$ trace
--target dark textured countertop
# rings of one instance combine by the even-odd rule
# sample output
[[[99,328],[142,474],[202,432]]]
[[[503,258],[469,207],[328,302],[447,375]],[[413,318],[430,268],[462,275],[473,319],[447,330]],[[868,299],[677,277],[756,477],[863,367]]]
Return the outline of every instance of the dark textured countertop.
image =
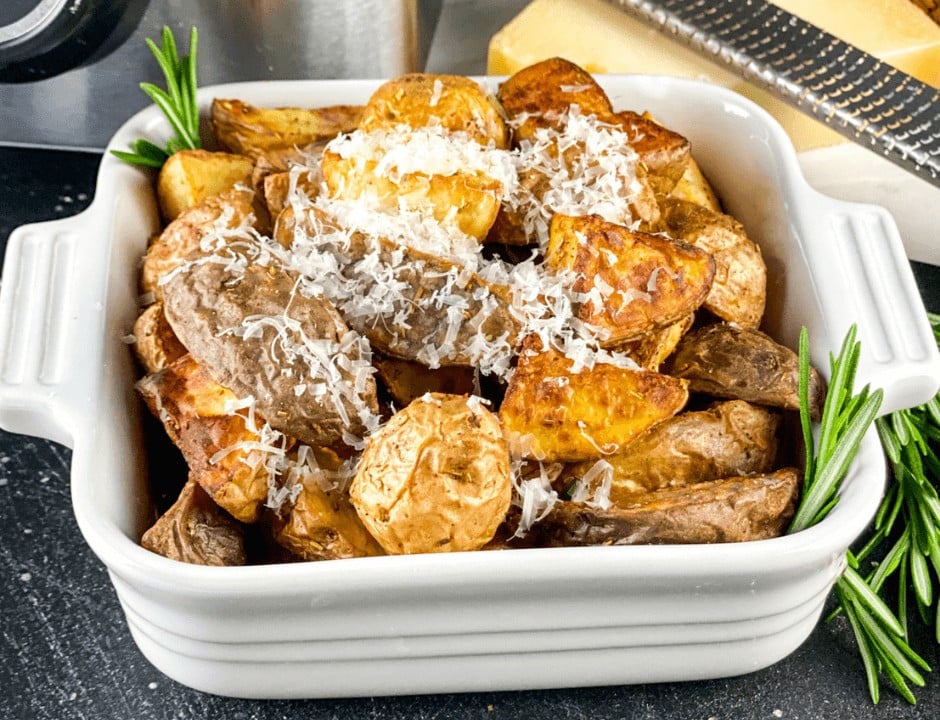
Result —
[[[242,701],[201,694],[166,678],[142,657],[130,636],[104,567],[85,545],[72,515],[69,493],[69,450],[43,440],[0,432],[0,719],[184,720],[222,717],[232,720],[271,720],[291,717],[348,719],[366,717],[388,720],[403,718],[668,718],[676,720],[871,718],[937,718],[940,714],[940,677],[928,676],[928,687],[918,692],[919,704],[912,708],[887,688],[877,709],[870,704],[861,665],[850,634],[842,621],[819,627],[798,651],[772,667],[749,675],[715,681],[574,690],[311,701]],[[20,224],[76,214],[92,201],[99,155],[0,148],[0,244]],[[940,311],[940,269],[915,264],[915,271],[928,307]],[[940,652],[927,631],[919,630],[915,642],[931,665],[940,669]]]

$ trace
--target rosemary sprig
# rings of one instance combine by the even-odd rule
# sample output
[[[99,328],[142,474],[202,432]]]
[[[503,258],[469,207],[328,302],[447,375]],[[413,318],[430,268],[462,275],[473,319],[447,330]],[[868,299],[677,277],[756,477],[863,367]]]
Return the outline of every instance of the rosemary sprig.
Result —
[[[141,83],[140,87],[163,113],[175,133],[164,149],[145,139],[138,139],[132,145],[132,152],[111,150],[115,156],[128,163],[149,167],[160,168],[173,152],[183,149],[195,149],[201,147],[199,132],[199,111],[196,98],[198,33],[195,27],[191,29],[189,54],[181,58],[171,29],[165,25],[162,32],[162,45],[160,49],[149,37],[146,41],[162,70],[166,84],[166,91],[151,83]]]
[[[927,624],[935,622],[936,641],[940,642],[940,594],[934,590],[940,574],[940,501],[937,488],[940,483],[940,392],[922,406],[898,411],[874,421],[892,469],[891,479],[867,540],[854,559],[856,570],[864,563],[867,571],[862,579],[881,601],[892,593],[896,599],[896,616],[902,632],[897,635],[904,640],[898,646],[909,651],[908,632],[912,607]],[[903,696],[912,704],[915,699],[904,681],[905,677],[918,686],[919,673],[901,674],[901,682],[885,667],[885,673]],[[852,599],[839,596],[840,604],[829,617],[845,612],[854,630]],[[940,315],[928,314],[936,341],[940,345]],[[920,668],[929,670],[928,665],[911,653],[908,657]],[[879,563],[871,558],[876,555],[882,555]],[[860,641],[859,645],[865,660],[865,649]],[[877,700],[877,677],[873,697]],[[872,684],[867,662],[870,690]]]
[[[854,324],[848,331],[837,358],[830,355],[830,382],[817,437],[814,438],[809,412],[809,360],[807,331],[802,329],[799,346],[800,370],[800,417],[806,452],[806,467],[801,501],[788,532],[796,532],[819,522],[837,502],[839,488],[862,439],[874,421],[881,431],[884,419],[874,420],[884,395],[880,389],[871,391],[868,385],[855,394],[854,383],[860,351]],[[838,603],[836,613],[844,613],[855,635],[873,702],[878,704],[880,697],[880,678],[883,674],[906,700],[917,702],[908,684],[922,687],[925,683],[922,671],[930,671],[930,667],[908,644],[906,623],[897,618],[907,616],[901,607],[897,616],[879,594],[887,575],[902,565],[904,555],[915,545],[910,536],[904,536],[897,547],[888,554],[882,566],[864,577],[859,571],[859,562],[881,543],[867,543],[858,556],[849,551],[846,555],[846,569],[836,582],[834,590]],[[876,518],[876,534],[884,539],[902,510],[895,495],[888,493]],[[917,560],[907,564],[912,576],[917,573],[920,599],[930,598],[929,576],[925,581],[925,563]],[[929,550],[931,546],[926,533],[918,533]]]

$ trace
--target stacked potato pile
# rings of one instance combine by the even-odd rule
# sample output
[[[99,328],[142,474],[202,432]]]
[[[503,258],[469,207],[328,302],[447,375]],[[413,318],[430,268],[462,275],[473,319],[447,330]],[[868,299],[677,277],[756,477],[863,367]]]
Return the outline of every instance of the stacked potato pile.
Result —
[[[723,209],[692,157],[689,142],[643,113],[615,109],[591,75],[565,60],[553,59],[522,70],[502,84],[494,97],[470,78],[412,74],[382,84],[364,106],[261,109],[227,98],[213,102],[212,124],[219,151],[182,151],[159,173],[158,196],[167,226],[149,244],[140,274],[145,305],[134,329],[135,349],[145,373],[136,387],[186,461],[190,475],[177,502],[142,536],[144,546],[174,559],[211,564],[347,558],[367,555],[602,543],[729,542],[771,537],[784,531],[796,501],[800,473],[779,457],[781,417],[798,409],[796,355],[761,332],[767,274],[759,248]],[[812,396],[817,408],[823,388],[814,373]]]

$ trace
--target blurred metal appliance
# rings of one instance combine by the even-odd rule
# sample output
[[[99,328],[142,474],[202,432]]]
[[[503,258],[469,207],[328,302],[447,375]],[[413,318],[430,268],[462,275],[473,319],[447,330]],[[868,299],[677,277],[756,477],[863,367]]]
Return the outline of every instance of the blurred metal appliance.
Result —
[[[201,86],[232,81],[284,79],[382,77],[423,69],[443,0],[1,0],[0,5],[0,144],[100,150],[124,120],[150,102],[139,89],[140,81],[163,83],[160,71],[144,40],[150,37],[158,42],[163,25],[172,27],[182,52],[186,52],[191,26],[199,30],[199,81]]]

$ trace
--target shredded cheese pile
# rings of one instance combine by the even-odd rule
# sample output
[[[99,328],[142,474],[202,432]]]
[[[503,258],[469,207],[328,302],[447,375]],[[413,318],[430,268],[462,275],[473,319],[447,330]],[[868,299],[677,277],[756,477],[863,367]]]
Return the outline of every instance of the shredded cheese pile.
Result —
[[[483,246],[448,220],[437,221],[426,208],[383,209],[366,197],[353,202],[330,198],[315,156],[292,167],[288,201],[296,218],[327,217],[329,222],[297,222],[289,249],[251,229],[252,217],[234,229],[228,227],[231,216],[221,218],[203,241],[204,257],[194,262],[221,262],[235,275],[249,263],[282,267],[298,276],[295,292],[329,300],[352,327],[364,323],[405,332],[416,313],[434,317],[444,333],[439,343],[427,337],[415,358],[432,369],[458,356],[469,357],[478,372],[509,381],[518,339],[531,336],[570,359],[574,373],[602,362],[633,369],[638,366],[625,354],[600,349],[604,332],[576,318],[578,303],[599,303],[613,290],[596,281],[589,295],[573,292],[574,274],[550,272],[540,264],[537,249],[528,260],[513,264],[483,253]],[[481,173],[501,183],[505,209],[523,214],[526,234],[543,250],[547,243],[552,214],[598,214],[610,221],[635,228],[629,205],[641,186],[636,176],[637,156],[624,132],[573,107],[512,151],[481,146],[464,133],[449,132],[437,125],[418,129],[406,127],[341,135],[327,144],[327,150],[358,163],[374,163],[378,173],[394,180],[410,173],[436,174]],[[247,338],[273,327],[275,351],[286,358],[303,360],[309,372],[296,380],[295,394],[329,399],[342,415],[347,403],[354,402],[369,435],[379,429],[381,420],[358,399],[372,370],[369,341],[352,330],[336,344],[306,337],[285,310],[282,315],[247,317],[242,325],[224,332]],[[255,458],[267,468],[269,480],[268,506],[278,508],[296,499],[303,478],[314,477],[327,489],[345,486],[353,469],[330,473],[318,467],[312,451],[304,446],[289,454],[285,436],[255,418],[253,402],[245,399],[231,410],[242,414],[259,436]],[[512,459],[516,505],[522,509],[518,537],[549,512],[559,496],[551,487],[562,466],[538,464],[538,474],[524,476],[522,459]],[[590,504],[609,507],[610,465],[602,460],[583,479],[578,499],[588,501],[586,488],[601,478]],[[487,335],[482,329],[489,316],[503,310],[518,325],[517,337]],[[320,178],[321,190],[315,199],[302,192],[298,179]],[[415,294],[414,281],[426,280],[434,272],[434,292]],[[446,261],[445,269],[427,265],[423,253]],[[345,349],[358,348],[359,365],[350,365]],[[346,443],[361,450],[365,440],[347,433]],[[531,189],[538,183],[541,197]]]

